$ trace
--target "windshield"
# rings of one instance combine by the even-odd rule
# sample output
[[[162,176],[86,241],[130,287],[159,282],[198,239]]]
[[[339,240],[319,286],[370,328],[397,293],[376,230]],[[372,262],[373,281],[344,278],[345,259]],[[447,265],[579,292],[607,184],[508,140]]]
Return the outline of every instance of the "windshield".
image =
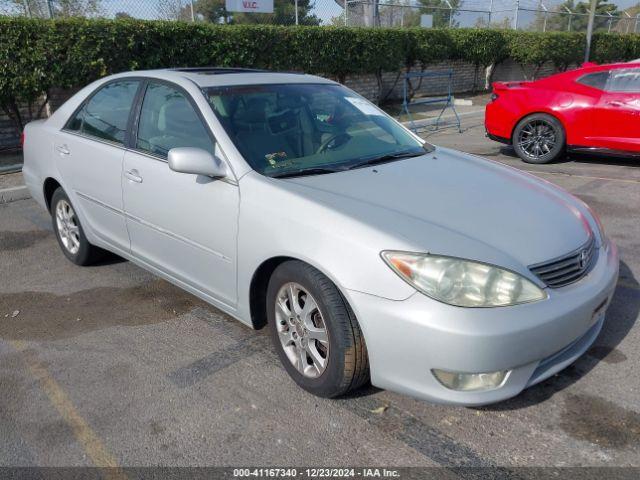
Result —
[[[205,93],[215,113],[238,149],[254,170],[268,176],[279,177],[327,173],[424,154],[433,150],[433,146],[421,142],[374,105],[345,88],[338,85],[322,84],[274,84],[262,85],[214,87],[205,89]]]

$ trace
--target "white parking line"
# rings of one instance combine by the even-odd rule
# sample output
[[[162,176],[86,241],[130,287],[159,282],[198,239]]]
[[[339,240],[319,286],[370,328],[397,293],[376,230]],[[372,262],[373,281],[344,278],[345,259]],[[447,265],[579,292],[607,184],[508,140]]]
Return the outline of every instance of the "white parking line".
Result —
[[[590,179],[603,180],[607,181],[629,183],[636,184],[640,184],[640,180],[611,178],[595,176],[574,174],[561,172],[548,172],[537,170],[529,170],[521,169],[524,171],[534,174],[554,175],[570,177]]]

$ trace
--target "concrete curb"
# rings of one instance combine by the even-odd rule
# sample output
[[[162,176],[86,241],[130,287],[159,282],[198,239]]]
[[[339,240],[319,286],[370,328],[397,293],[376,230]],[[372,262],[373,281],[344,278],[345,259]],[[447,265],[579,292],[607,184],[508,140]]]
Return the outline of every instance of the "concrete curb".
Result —
[[[4,189],[0,189],[0,204],[3,204],[30,198],[31,196],[26,186],[18,186]]]
[[[430,117],[428,118],[415,120],[414,124],[416,128],[427,127],[433,125],[437,117]],[[481,110],[465,112],[462,112],[457,115],[460,117],[477,116],[484,115],[484,109]],[[455,114],[448,114],[441,117],[441,121],[446,120],[455,119]],[[411,128],[411,121],[400,122],[406,127]]]

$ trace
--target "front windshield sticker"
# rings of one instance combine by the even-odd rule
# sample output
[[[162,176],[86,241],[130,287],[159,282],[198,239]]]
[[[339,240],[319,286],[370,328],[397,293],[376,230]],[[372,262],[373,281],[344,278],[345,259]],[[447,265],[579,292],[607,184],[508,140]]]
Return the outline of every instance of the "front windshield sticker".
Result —
[[[286,166],[292,162],[286,162],[287,158],[287,152],[282,151],[266,154],[265,158],[271,167],[281,167]]]
[[[344,97],[348,101],[361,112],[366,115],[372,115],[383,116],[383,114],[380,110],[370,103],[364,99],[359,98],[355,97]]]

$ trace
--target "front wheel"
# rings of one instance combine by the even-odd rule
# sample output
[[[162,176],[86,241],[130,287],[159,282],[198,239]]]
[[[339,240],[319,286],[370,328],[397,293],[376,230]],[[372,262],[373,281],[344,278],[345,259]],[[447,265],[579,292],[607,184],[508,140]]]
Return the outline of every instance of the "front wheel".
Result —
[[[355,315],[334,284],[319,271],[305,263],[291,260],[283,263],[273,273],[267,289],[267,315],[272,341],[287,372],[297,384],[314,395],[331,398],[344,394],[364,384],[369,378],[368,359],[364,339]]]
[[[512,141],[515,152],[525,163],[542,164],[551,162],[555,160],[563,153],[565,146],[565,135],[563,127],[557,119],[547,114],[534,114],[526,117],[520,121],[514,130]]]

